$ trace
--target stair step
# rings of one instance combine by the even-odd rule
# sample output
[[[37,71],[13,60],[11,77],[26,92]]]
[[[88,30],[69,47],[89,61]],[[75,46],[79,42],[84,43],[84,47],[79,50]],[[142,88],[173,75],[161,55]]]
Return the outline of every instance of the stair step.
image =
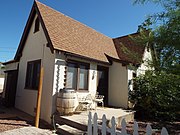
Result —
[[[72,127],[67,125],[62,125],[57,128],[57,133],[63,135],[82,135],[86,133],[86,132]]]
[[[87,125],[82,124],[78,122],[74,121],[61,117],[60,117],[57,115],[55,115],[56,123],[60,124],[61,125],[67,125],[72,127],[76,129],[82,130],[83,131],[87,131]]]

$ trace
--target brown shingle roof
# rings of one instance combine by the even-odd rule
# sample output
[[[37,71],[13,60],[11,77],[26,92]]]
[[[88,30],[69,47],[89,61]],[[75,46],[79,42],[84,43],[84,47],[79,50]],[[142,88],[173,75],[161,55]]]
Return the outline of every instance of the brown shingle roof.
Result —
[[[140,33],[135,33],[133,34],[121,37],[115,38],[113,39],[118,55],[120,59],[120,60],[135,64],[140,64],[142,60],[144,53],[145,46],[142,46],[144,45],[138,43],[134,40],[131,38],[135,38],[140,35],[138,34]]]
[[[40,13],[43,21],[47,30],[49,36],[51,40],[52,44],[54,48],[63,51],[68,52],[82,56],[89,58],[90,58],[104,62],[108,62],[108,60],[105,55],[105,54],[116,59],[118,59],[118,55],[114,46],[113,40],[110,38],[79,22],[47,6],[37,1],[36,2],[37,6]]]

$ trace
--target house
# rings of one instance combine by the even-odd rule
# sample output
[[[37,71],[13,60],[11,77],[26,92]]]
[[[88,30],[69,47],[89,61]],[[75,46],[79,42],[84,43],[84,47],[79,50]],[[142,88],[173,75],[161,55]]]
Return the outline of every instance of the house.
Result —
[[[4,78],[4,67],[2,63],[0,61],[0,95],[3,91],[4,81],[5,76]]]
[[[104,99],[105,106],[111,106],[128,108],[128,86],[129,72],[133,72],[128,67],[128,63],[138,64],[128,60],[128,57],[121,57],[121,53],[118,40],[127,40],[128,36],[115,39],[110,38],[79,22],[35,0],[26,25],[17,51],[14,60],[4,63],[6,65],[5,96],[8,95],[12,98],[6,98],[6,103],[19,109],[32,115],[36,115],[35,114],[40,72],[40,67],[43,66],[44,70],[41,105],[41,118],[50,123],[52,114],[56,111],[56,98],[60,89],[65,88],[71,88],[75,89],[78,98],[86,97],[88,93],[95,95],[97,91],[100,94],[105,96]],[[145,57],[144,49],[139,52],[141,57]],[[131,48],[129,43],[127,47]]]

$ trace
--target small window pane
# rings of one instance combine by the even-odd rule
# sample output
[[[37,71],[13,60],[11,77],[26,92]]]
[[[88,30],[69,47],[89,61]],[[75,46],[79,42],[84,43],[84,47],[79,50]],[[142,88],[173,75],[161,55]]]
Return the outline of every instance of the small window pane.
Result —
[[[27,71],[26,82],[26,86],[29,86],[27,87],[31,86],[33,78],[33,64],[32,63],[28,63],[27,67]]]
[[[76,69],[75,64],[68,64],[67,80],[66,86],[67,88],[71,88],[76,89],[77,85],[77,67]]]
[[[86,87],[88,87],[87,83],[88,85],[88,69],[87,71],[86,66],[80,65],[80,74],[79,85],[79,89],[89,89]]]

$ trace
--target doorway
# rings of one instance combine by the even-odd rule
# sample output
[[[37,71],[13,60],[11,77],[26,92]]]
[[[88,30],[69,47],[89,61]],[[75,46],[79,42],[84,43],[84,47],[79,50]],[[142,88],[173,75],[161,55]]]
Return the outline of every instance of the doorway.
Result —
[[[108,106],[108,72],[109,68],[108,67],[100,66],[98,64],[97,69],[98,71],[97,76],[97,91],[99,94],[100,95],[104,95],[104,106]]]
[[[5,101],[4,99],[5,103],[5,106],[10,107],[14,107],[15,103],[16,91],[17,84],[17,80],[18,70],[11,70],[13,71],[8,71],[6,72],[7,76],[6,86],[5,93]]]

